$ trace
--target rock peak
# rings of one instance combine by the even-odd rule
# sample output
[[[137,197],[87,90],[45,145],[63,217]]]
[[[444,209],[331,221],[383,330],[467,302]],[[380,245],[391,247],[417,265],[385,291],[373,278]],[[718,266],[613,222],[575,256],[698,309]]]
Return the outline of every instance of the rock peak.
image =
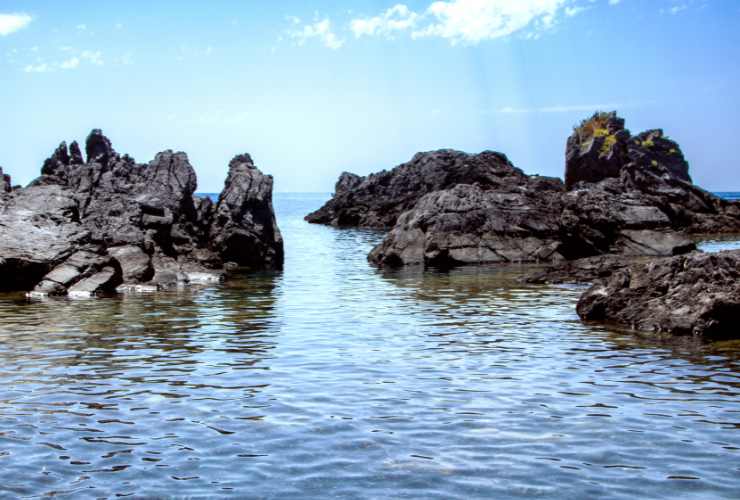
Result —
[[[230,162],[229,165],[229,170],[237,166],[246,164],[247,168],[256,168],[253,161],[251,154],[245,153],[236,155]]]
[[[0,194],[3,193],[9,192],[12,190],[11,177],[3,172],[3,169],[0,165]]]
[[[88,164],[93,162],[105,164],[111,158],[115,155],[115,152],[110,141],[103,133],[101,129],[93,129],[87,137],[85,146]]]
[[[691,182],[688,164],[685,160],[678,144],[666,137],[661,129],[650,130],[634,136],[625,127],[625,120],[619,117],[616,112],[597,112],[574,128],[572,135],[567,139],[565,179],[567,189],[574,189],[578,183],[597,183],[609,178],[619,178],[624,171],[637,169],[660,175],[666,174],[683,181]]]

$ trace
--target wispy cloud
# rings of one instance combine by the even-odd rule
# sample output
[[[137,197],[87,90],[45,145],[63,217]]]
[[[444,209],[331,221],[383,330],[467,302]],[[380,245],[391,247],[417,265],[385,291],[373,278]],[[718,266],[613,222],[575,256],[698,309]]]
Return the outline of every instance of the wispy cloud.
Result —
[[[0,13],[0,36],[6,36],[16,32],[26,27],[31,23],[32,19],[30,15],[22,13],[16,13],[6,14]]]
[[[293,24],[293,28],[288,31],[287,35],[290,39],[294,40],[297,45],[302,46],[309,40],[313,39],[317,39],[326,47],[335,50],[341,48],[344,44],[344,40],[340,39],[333,31],[331,21],[327,18],[315,20],[312,24],[303,24],[300,18],[292,17],[288,19]]]
[[[48,73],[58,71],[74,70],[79,68],[84,64],[96,66],[100,66],[104,65],[103,53],[99,50],[77,50],[71,47],[63,46],[58,49],[67,55],[64,59],[55,61],[49,61],[37,56],[35,62],[23,66],[23,71],[27,73]]]
[[[586,9],[595,0],[446,0],[432,2],[427,8],[419,12],[414,11],[404,4],[398,4],[377,16],[355,18],[350,23],[350,28],[356,37],[367,36],[379,36],[390,37],[397,33],[406,32],[414,39],[433,37],[447,39],[452,44],[476,44],[483,41],[506,37],[519,32],[525,32],[529,38],[537,37],[539,33],[553,27],[561,16],[573,17]]]
[[[419,15],[411,10],[405,5],[401,4],[397,4],[379,15],[374,17],[353,19],[350,23],[350,28],[356,37],[380,35],[388,37],[392,37],[394,34],[414,28],[419,20]]]

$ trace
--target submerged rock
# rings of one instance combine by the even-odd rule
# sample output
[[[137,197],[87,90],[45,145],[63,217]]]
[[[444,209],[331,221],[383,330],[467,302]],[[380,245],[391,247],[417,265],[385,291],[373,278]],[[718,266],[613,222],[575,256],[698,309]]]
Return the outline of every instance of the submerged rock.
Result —
[[[700,337],[706,339],[719,339],[740,338],[738,323],[740,316],[740,251],[726,251],[712,254],[694,253],[667,259],[656,259],[644,264],[635,265],[616,271],[608,278],[593,285],[579,300],[577,311],[582,320],[609,322],[633,330],[657,336],[671,335]]]
[[[75,141],[69,148],[63,142],[44,163],[41,176],[25,188],[15,190],[0,200],[0,270],[6,278],[0,286],[7,290],[33,290],[34,295],[74,293],[80,295],[111,291],[122,285],[124,289],[146,284],[162,288],[189,282],[189,276],[211,276],[217,280],[223,275],[225,263],[233,261],[255,268],[276,269],[282,267],[283,249],[271,205],[272,179],[252,166],[247,176],[230,172],[222,196],[223,202],[214,211],[213,202],[193,196],[197,185],[196,174],[184,152],[161,151],[149,165],[135,163],[131,157],[118,155],[100,130],[93,130],[86,142],[87,162],[83,163],[81,150]],[[249,235],[249,240],[237,238],[236,234]],[[229,241],[228,246],[221,241],[222,237]]]

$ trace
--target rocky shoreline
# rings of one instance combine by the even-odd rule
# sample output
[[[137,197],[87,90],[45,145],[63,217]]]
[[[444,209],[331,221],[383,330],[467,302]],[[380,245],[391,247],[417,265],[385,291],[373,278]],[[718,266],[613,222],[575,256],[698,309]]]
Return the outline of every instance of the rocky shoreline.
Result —
[[[184,152],[161,151],[149,164],[137,164],[129,155],[119,155],[100,130],[92,130],[85,143],[86,161],[77,142],[62,143],[44,163],[40,177],[24,188],[9,188],[10,178],[3,175],[4,187],[0,192],[0,271],[4,277],[0,289],[6,291],[26,291],[33,297],[56,295],[84,296],[125,291],[155,291],[189,283],[219,281],[229,269],[281,269],[283,264],[283,244],[272,206],[272,178],[256,168],[249,155],[238,155],[231,161],[224,189],[217,202],[195,196],[197,181],[195,172]]]
[[[631,272],[637,266],[687,254],[690,263],[698,262],[694,234],[740,234],[740,203],[721,199],[692,184],[687,162],[678,144],[666,137],[662,130],[650,130],[633,136],[616,113],[596,113],[576,127],[566,143],[564,182],[559,179],[525,175],[501,153],[488,151],[475,155],[449,150],[417,154],[409,163],[365,177],[343,172],[334,195],[322,208],[306,217],[309,222],[344,227],[388,228],[386,238],[367,255],[371,263],[384,269],[408,266],[445,267],[474,264],[549,263],[551,268],[526,278],[532,283],[581,282],[616,288],[617,284],[599,285],[613,276]],[[709,306],[704,316],[679,311],[690,328],[677,329],[665,326],[650,326],[647,330],[708,337],[726,329],[727,317],[707,318],[716,310]],[[645,324],[620,314],[583,313],[584,319],[610,321],[626,327],[646,328]],[[646,299],[637,292],[622,296],[637,302]],[[732,267],[734,261],[728,257],[720,265]],[[714,327],[704,327],[699,324],[699,316]]]

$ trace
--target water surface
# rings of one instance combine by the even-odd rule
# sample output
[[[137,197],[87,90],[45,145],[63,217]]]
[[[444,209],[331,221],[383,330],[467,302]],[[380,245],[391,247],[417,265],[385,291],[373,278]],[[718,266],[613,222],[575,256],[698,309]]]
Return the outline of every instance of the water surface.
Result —
[[[378,232],[335,229],[303,223],[302,216],[322,204],[326,195],[277,195],[276,206],[287,248],[284,273],[255,275],[212,286],[167,293],[92,300],[56,300],[29,303],[19,295],[0,297],[0,497],[158,497],[312,498],[737,498],[740,487],[740,347],[732,342],[688,350],[636,340],[632,336],[579,322],[573,307],[583,287],[522,285],[516,268],[466,268],[447,273],[409,271],[383,274],[366,265],[365,254],[382,237]]]

